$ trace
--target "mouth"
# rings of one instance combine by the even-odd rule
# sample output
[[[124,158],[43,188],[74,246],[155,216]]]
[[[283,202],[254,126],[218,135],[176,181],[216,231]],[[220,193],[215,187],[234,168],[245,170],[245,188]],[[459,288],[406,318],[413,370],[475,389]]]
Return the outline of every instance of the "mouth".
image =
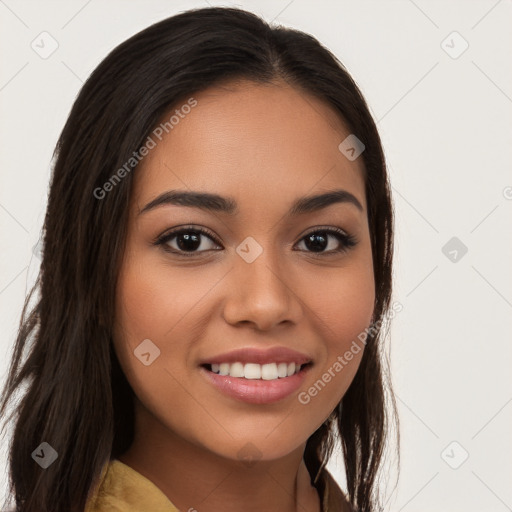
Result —
[[[270,404],[283,400],[291,395],[299,389],[303,383],[313,364],[311,361],[293,368],[286,365],[286,376],[284,372],[284,363],[281,363],[281,371],[276,374],[275,363],[271,363],[267,365],[260,365],[253,363],[239,364],[235,363],[209,364],[201,364],[199,368],[201,373],[208,383],[225,396],[235,400],[257,405]],[[240,369],[243,369],[243,376],[233,376],[241,374]],[[262,368],[258,374],[257,366]]]

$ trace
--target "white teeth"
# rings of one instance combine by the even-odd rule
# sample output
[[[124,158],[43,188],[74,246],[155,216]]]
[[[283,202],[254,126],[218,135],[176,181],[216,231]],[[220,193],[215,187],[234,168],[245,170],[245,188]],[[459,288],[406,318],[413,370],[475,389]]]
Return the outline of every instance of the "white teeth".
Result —
[[[211,371],[221,375],[255,380],[259,379],[266,380],[275,380],[279,378],[289,377],[299,372],[302,366],[294,363],[270,363],[261,365],[254,363],[246,363],[245,365],[239,362],[233,363],[217,363],[211,364]]]
[[[261,378],[264,380],[274,380],[278,378],[277,365],[276,363],[269,363],[271,364],[266,364],[261,366]]]
[[[244,367],[244,377],[247,379],[260,379],[261,377],[262,369],[261,365],[252,363],[247,363]],[[230,376],[232,376],[231,374],[230,372]]]
[[[287,367],[288,367],[287,363],[280,363],[277,365],[277,369],[278,377],[281,378],[286,377],[287,375]]]
[[[233,377],[244,377],[244,366],[241,362],[238,362],[231,364],[229,371],[229,375]]]

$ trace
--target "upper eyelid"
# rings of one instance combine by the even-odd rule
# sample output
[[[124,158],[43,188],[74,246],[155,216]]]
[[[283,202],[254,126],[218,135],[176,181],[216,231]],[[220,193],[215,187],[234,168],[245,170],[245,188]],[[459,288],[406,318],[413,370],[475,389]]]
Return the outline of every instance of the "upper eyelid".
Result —
[[[166,239],[167,238],[171,238],[180,234],[183,232],[196,231],[200,234],[210,238],[216,243],[220,244],[220,241],[217,240],[218,237],[212,233],[209,229],[202,227],[193,226],[189,226],[185,225],[186,226],[181,226],[167,231],[157,237],[156,240]]]
[[[196,225],[183,225],[173,228],[168,229],[170,230],[165,230],[162,234],[157,236],[156,239],[165,237],[168,235],[175,235],[185,231],[197,231],[207,236],[211,236],[213,238],[219,238],[210,229],[202,226]],[[344,229],[337,226],[320,225],[308,228],[301,234],[301,238],[315,232],[325,230],[325,231],[330,230],[334,231],[341,230],[345,235],[349,236],[349,232]]]

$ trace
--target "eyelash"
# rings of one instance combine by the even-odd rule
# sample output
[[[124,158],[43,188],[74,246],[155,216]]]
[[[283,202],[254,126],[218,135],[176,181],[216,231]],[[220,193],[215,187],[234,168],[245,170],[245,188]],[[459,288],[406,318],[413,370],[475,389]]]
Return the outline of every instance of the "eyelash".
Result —
[[[199,227],[186,226],[161,235],[157,239],[153,241],[153,245],[157,246],[161,246],[164,251],[180,256],[186,257],[193,257],[205,251],[197,251],[187,252],[169,248],[166,244],[171,240],[180,234],[193,232],[201,234],[209,238],[218,245],[221,245],[214,234],[207,229]],[[341,248],[329,251],[317,253],[310,251],[302,251],[309,253],[314,256],[330,255],[334,254],[345,253],[358,243],[357,239],[353,236],[346,233],[342,230],[338,228],[327,228],[319,227],[305,235],[298,241],[301,242],[309,236],[320,232],[329,235],[333,235],[341,244]]]

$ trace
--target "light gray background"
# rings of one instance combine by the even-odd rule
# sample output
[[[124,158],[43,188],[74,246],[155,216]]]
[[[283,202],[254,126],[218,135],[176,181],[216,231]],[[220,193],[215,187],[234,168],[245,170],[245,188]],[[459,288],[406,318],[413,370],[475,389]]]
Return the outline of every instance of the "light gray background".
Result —
[[[51,158],[56,140],[82,83],[109,51],[134,33],[163,18],[189,8],[209,5],[238,5],[266,18],[313,34],[339,57],[359,84],[378,123],[389,166],[396,210],[395,297],[404,307],[395,318],[391,335],[392,372],[401,418],[402,466],[400,483],[386,505],[386,511],[512,511],[512,445],[511,328],[512,296],[511,263],[512,178],[511,169],[512,115],[512,1],[429,1],[425,0],[367,1],[250,1],[237,4],[194,1],[28,1],[0,0],[0,43],[3,51],[0,72],[0,223],[1,233],[0,307],[1,314],[0,373],[3,380],[25,294],[34,281],[39,261],[32,255],[44,219]],[[42,31],[48,31],[60,46],[51,56],[43,60],[30,46]],[[6,487],[5,442],[0,451],[0,498]],[[345,478],[338,458],[328,466],[343,487]],[[456,245],[442,249],[452,237],[457,237]],[[460,242],[469,249],[463,255]]]

